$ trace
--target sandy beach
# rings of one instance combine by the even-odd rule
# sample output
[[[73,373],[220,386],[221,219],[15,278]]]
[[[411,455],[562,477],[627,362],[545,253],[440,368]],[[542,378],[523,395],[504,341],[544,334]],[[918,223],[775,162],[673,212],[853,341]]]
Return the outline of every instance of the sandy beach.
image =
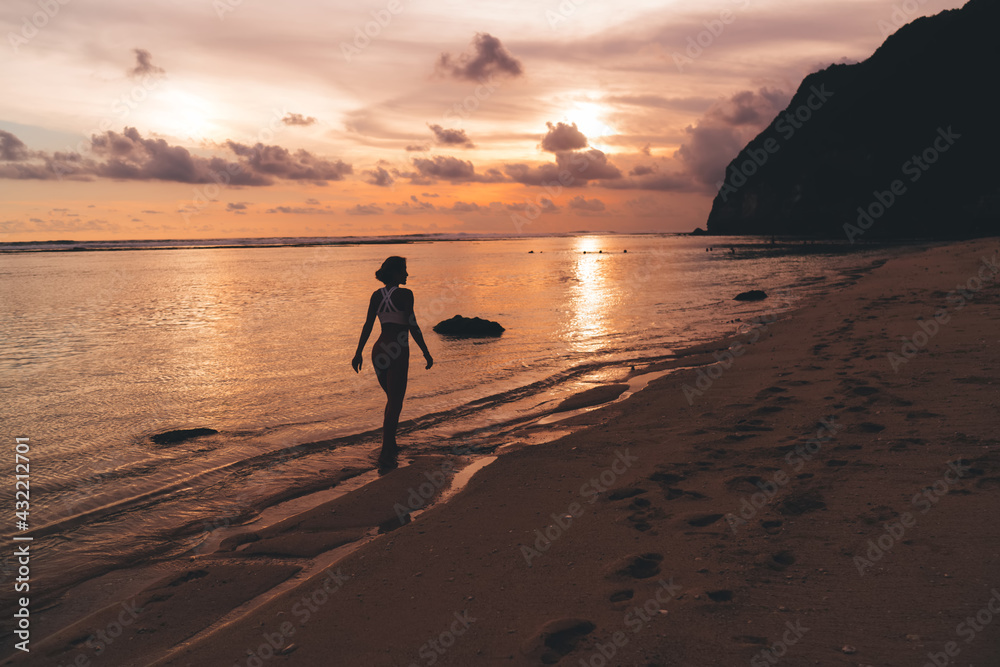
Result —
[[[56,634],[33,641],[30,653],[7,662],[37,665],[241,665],[572,665],[712,666],[721,665],[1000,665],[1000,455],[997,345],[1000,341],[1000,243],[986,239],[938,245],[901,255],[782,318],[715,344],[687,351],[667,374],[627,399],[559,421],[580,430],[547,445],[510,445],[443,503],[456,471],[469,464],[468,457],[421,457],[336,500],[269,526],[251,525],[211,553],[193,557],[159,581]],[[618,396],[621,384],[564,406],[567,410]]]

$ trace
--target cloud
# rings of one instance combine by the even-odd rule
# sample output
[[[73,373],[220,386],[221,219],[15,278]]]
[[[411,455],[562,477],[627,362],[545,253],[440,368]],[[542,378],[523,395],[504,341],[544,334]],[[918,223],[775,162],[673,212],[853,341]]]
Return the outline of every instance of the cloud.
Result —
[[[576,122],[569,125],[559,121],[555,126],[551,122],[547,122],[548,131],[542,140],[541,145],[542,150],[555,153],[572,150],[586,148],[588,144],[586,136],[577,129]]]
[[[474,54],[464,53],[456,58],[447,53],[441,53],[437,63],[437,71],[456,79],[476,81],[491,78],[496,75],[506,75],[517,77],[523,75],[523,68],[520,62],[510,54],[497,38],[487,33],[477,33],[472,41]]]
[[[6,131],[0,130],[0,159],[7,161],[21,161],[26,160],[31,156],[25,144],[14,135]]]
[[[135,48],[133,51],[136,56],[136,65],[127,71],[128,77],[135,78],[150,74],[165,74],[165,70],[161,67],[155,66],[151,63],[152,57],[150,52],[144,49]]]
[[[600,212],[605,211],[606,208],[604,203],[596,198],[588,200],[582,196],[574,196],[568,203],[569,208],[579,211],[588,212]]]
[[[471,148],[475,147],[471,140],[468,138],[464,129],[444,129],[441,125],[433,124],[427,124],[435,136],[435,140],[440,144],[451,145],[461,145],[467,148]]]
[[[341,180],[352,171],[352,165],[319,157],[300,149],[293,153],[280,146],[269,146],[259,143],[251,147],[228,140],[224,145],[239,157],[235,162],[218,157],[204,157],[193,154],[184,147],[171,145],[163,139],[143,138],[134,127],[126,127],[122,133],[110,131],[90,136],[90,158],[74,152],[45,153],[28,151],[20,140],[8,133],[0,133],[0,174],[0,178],[50,180],[60,179],[89,180],[93,177],[127,180],[158,180],[197,184],[216,183],[227,185],[263,186],[272,184],[276,178],[291,180],[307,180],[322,185],[331,180]]]
[[[603,187],[614,189],[624,189],[647,190],[671,192],[692,192],[704,189],[689,173],[685,171],[670,173],[662,173],[654,171],[650,173],[635,175],[629,178],[601,183]]]
[[[431,158],[414,158],[413,163],[418,171],[417,178],[411,177],[411,182],[427,184],[428,181],[439,180],[447,180],[453,183],[466,182],[483,182],[487,183],[500,182],[505,180],[502,174],[496,169],[489,169],[483,174],[477,174],[471,161],[466,161],[450,156],[435,156]]]
[[[389,187],[393,185],[395,181],[391,174],[387,170],[380,166],[379,166],[374,169],[365,171],[364,173],[368,178],[364,179],[367,183],[381,187]]]
[[[300,207],[278,206],[267,210],[266,213],[271,214],[280,213],[287,214],[306,215],[329,214],[332,212],[326,209],[314,207]]]
[[[597,149],[592,149],[585,151],[568,151],[556,153],[556,162],[533,167],[523,164],[506,164],[503,169],[512,180],[527,185],[553,185],[560,184],[566,187],[582,186],[593,180],[614,180],[622,178],[620,170],[609,161],[605,153]]]
[[[713,105],[696,124],[685,129],[688,137],[675,153],[675,157],[681,160],[692,177],[707,191],[713,191],[723,179],[726,167],[739,151],[785,107],[791,96],[782,91],[762,88],[758,91],[741,91]]]
[[[409,152],[424,152],[429,150],[431,148],[427,145],[407,145],[405,150]]]
[[[315,124],[318,120],[314,117],[306,117],[301,114],[288,112],[281,120],[282,123],[288,126],[307,126]]]
[[[307,180],[316,182],[337,181],[343,180],[346,175],[352,173],[352,166],[340,160],[330,161],[316,156],[303,149],[292,152],[280,146],[268,146],[258,142],[252,147],[229,140],[225,143],[233,152],[242,157],[255,173],[291,180]]]
[[[411,195],[409,202],[404,202],[398,205],[393,212],[398,215],[410,215],[431,212],[436,210],[435,206],[429,202],[421,202],[415,195]]]
[[[644,165],[638,165],[628,172],[630,176],[642,176],[654,173],[655,169],[653,167]]]
[[[537,203],[529,201],[506,204],[504,206],[507,210],[516,212],[535,211],[539,210],[543,213],[559,213],[560,209],[549,198],[541,197]]]
[[[229,202],[226,207],[226,211],[231,212],[239,214],[244,214],[248,206],[252,202]]]
[[[346,210],[347,215],[351,215],[361,216],[368,215],[376,215],[384,213],[384,209],[373,203],[372,204],[364,205],[359,204]]]

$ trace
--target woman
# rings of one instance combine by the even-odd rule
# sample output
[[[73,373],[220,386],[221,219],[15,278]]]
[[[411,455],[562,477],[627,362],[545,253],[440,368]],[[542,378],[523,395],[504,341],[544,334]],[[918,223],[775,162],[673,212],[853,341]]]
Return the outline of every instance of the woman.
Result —
[[[381,332],[372,349],[372,363],[378,380],[387,397],[383,425],[383,442],[378,462],[381,467],[391,467],[395,465],[398,452],[396,432],[407,383],[410,333],[423,352],[427,370],[432,367],[433,361],[416,320],[413,309],[414,299],[412,291],[398,286],[406,284],[407,273],[405,257],[391,256],[385,260],[374,276],[386,285],[372,294],[357,350],[351,364],[356,373],[361,370],[363,349],[372,331],[375,317],[379,317]]]

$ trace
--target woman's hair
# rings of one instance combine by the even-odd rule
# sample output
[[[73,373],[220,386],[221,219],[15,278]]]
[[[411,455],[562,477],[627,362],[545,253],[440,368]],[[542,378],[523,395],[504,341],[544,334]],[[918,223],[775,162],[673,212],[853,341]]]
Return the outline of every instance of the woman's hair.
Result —
[[[382,264],[380,268],[375,273],[375,277],[380,281],[388,285],[391,280],[406,269],[406,259],[399,256],[389,256]]]

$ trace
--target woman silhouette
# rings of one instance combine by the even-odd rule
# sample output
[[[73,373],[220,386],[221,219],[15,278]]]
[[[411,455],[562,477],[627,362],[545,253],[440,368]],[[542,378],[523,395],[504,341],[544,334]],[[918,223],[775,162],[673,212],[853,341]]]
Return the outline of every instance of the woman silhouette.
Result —
[[[374,320],[377,314],[381,327],[381,332],[372,349],[372,363],[378,380],[387,397],[383,425],[383,442],[378,462],[381,467],[395,467],[398,448],[396,441],[396,432],[407,384],[409,352],[409,337],[411,333],[424,354],[427,370],[432,367],[433,361],[418,325],[413,311],[414,299],[412,291],[398,286],[406,283],[407,274],[405,257],[391,256],[385,260],[374,276],[386,286],[373,292],[352,366],[357,373],[361,370],[363,349],[373,329]]]

